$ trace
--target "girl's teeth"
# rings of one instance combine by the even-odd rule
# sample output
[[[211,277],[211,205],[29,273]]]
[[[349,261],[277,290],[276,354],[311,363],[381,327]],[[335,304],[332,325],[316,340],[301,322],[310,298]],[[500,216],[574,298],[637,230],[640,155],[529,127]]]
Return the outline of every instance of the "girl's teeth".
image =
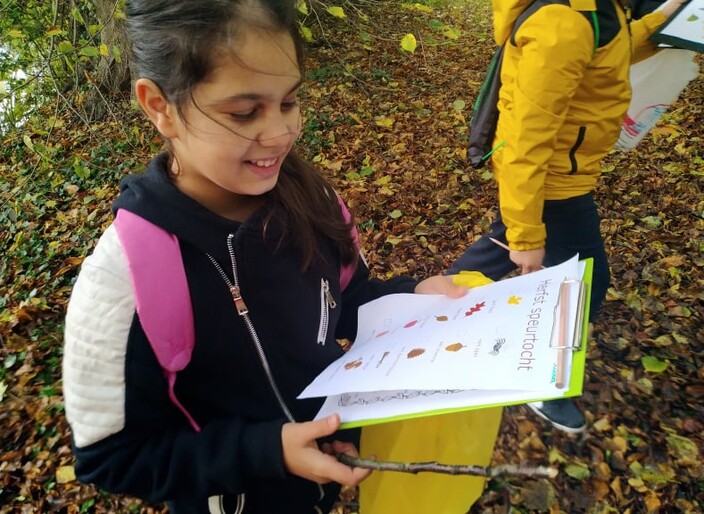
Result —
[[[272,159],[270,160],[260,160],[254,161],[255,164],[260,167],[268,167],[273,165],[276,163],[276,159]]]

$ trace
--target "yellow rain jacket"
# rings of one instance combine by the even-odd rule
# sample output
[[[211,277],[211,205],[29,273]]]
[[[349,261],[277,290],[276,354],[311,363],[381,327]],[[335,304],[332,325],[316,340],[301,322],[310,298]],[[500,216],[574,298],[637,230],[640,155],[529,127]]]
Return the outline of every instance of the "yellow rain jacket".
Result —
[[[542,219],[544,201],[565,199],[586,194],[594,189],[601,169],[600,162],[617,141],[622,122],[630,102],[629,68],[631,63],[654,54],[657,47],[647,39],[666,19],[665,15],[656,11],[628,24],[626,13],[617,0],[570,0],[570,5],[556,4],[543,6],[525,20],[512,36],[514,22],[532,0],[493,0],[494,31],[497,44],[506,44],[501,73],[502,85],[499,96],[499,118],[494,146],[504,143],[492,156],[493,170],[499,186],[499,202],[510,248],[517,250],[529,250],[545,247],[546,231]],[[591,22],[580,11],[594,11],[599,4],[600,46],[594,51],[595,35]]]

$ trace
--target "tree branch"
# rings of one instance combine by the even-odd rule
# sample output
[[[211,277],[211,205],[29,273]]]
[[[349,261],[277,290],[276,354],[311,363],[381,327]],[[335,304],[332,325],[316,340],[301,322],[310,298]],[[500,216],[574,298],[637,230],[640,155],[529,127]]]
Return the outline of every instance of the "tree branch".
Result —
[[[350,456],[345,454],[335,453],[336,458],[341,462],[350,466],[383,471],[395,471],[416,474],[420,472],[431,472],[454,475],[469,475],[489,477],[506,476],[536,478],[547,478],[552,479],[556,477],[558,473],[557,468],[540,466],[536,467],[528,466],[504,465],[489,467],[466,465],[449,465],[436,462],[422,462],[412,463],[370,460]]]

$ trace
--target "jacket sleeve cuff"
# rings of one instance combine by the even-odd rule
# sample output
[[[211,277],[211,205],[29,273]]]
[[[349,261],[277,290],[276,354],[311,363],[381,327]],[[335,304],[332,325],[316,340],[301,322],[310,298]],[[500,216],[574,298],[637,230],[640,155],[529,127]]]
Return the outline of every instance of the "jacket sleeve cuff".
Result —
[[[273,422],[247,424],[242,430],[240,447],[241,451],[242,469],[246,470],[247,474],[254,478],[285,478],[289,476],[284,465],[281,433],[285,420],[281,419]]]
[[[509,227],[506,234],[510,249],[518,251],[523,251],[539,249],[545,247],[546,235],[546,231],[545,227],[542,223],[541,225],[528,227],[529,226],[522,227],[519,229]]]

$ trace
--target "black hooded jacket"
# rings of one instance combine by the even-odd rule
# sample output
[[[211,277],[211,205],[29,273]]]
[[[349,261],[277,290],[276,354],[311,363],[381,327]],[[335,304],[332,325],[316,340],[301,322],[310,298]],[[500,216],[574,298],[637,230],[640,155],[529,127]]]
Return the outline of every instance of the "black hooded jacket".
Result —
[[[124,360],[124,383],[113,387],[124,387],[124,423],[121,429],[87,445],[75,448],[77,477],[112,492],[129,494],[154,502],[168,501],[172,513],[198,512],[312,513],[316,504],[326,513],[337,499],[339,484],[327,484],[322,501],[318,484],[287,474],[282,460],[281,427],[288,420],[271,384],[276,384],[286,408],[297,422],[313,419],[323,399],[296,400],[297,396],[313,378],[343,353],[335,338],[355,338],[358,306],[387,293],[413,291],[416,282],[405,277],[382,282],[371,278],[361,258],[351,283],[340,292],[340,264],[331,242],[319,241],[326,259],[316,261],[304,274],[300,270],[300,253],[286,243],[277,245],[283,227],[268,226],[265,236],[262,225],[265,207],[241,224],[218,216],[179,191],[166,176],[166,155],[153,158],[146,173],[125,178],[113,210],[125,209],[136,213],[178,237],[194,310],[196,341],[190,364],[178,375],[175,390],[178,398],[203,429],[197,434],[169,398],[164,376],[136,315],[131,322]],[[260,348],[237,313],[227,284],[206,254],[213,256],[232,282],[232,268],[227,241],[231,234],[241,290]],[[67,341],[82,337],[83,325],[67,316]],[[341,431],[333,438],[358,443],[358,430]],[[67,399],[75,395],[68,381],[64,386]],[[66,345],[69,362],[74,345]],[[67,401],[69,423],[72,413]]]

